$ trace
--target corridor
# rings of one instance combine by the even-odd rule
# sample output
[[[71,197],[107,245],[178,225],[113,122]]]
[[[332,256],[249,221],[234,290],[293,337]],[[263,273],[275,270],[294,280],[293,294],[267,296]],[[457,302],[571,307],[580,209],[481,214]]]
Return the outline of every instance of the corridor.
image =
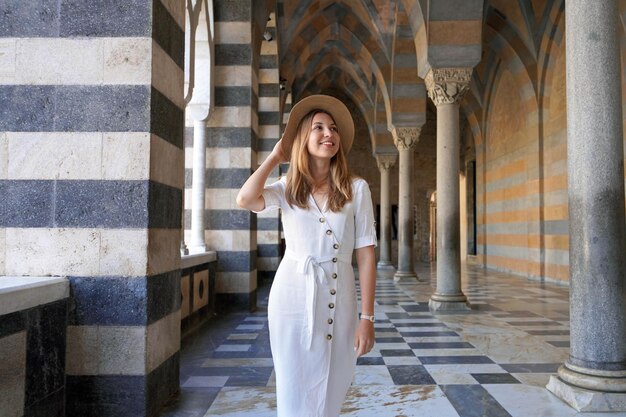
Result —
[[[377,298],[376,347],[367,355],[359,359],[354,380],[341,416],[376,417],[416,416],[427,417],[472,417],[607,416],[600,413],[578,413],[544,388],[548,379],[567,358],[569,348],[568,287],[530,281],[519,277],[471,266],[464,266],[462,284],[472,308],[469,314],[432,315],[427,306],[435,281],[435,270],[421,263],[416,270],[421,282],[414,284],[397,284],[382,272],[378,279]],[[264,417],[275,416],[274,379],[265,308],[269,285],[259,287],[259,311],[250,314],[236,313],[209,322],[199,331],[183,341],[181,352],[180,396],[177,402],[168,406],[161,417],[219,416]],[[626,413],[611,413],[611,417],[626,416]]]

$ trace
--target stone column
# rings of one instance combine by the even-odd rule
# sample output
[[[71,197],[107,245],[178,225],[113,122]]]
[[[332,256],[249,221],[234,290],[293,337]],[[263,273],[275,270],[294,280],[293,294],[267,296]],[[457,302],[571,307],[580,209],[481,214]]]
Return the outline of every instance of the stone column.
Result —
[[[194,120],[193,154],[192,187],[191,237],[191,241],[189,247],[191,254],[206,252],[205,233],[205,190],[206,168],[206,148],[207,126],[206,121],[202,120]]]
[[[397,154],[376,154],[377,164],[381,174],[381,200],[380,219],[380,243],[379,260],[377,265],[377,269],[388,270],[395,270],[391,258],[391,215],[390,198],[389,171],[393,166],[397,159]]]
[[[549,382],[547,388],[578,411],[600,412],[613,411],[626,411],[626,264],[623,147],[618,11],[615,0],[592,2],[581,0],[570,0],[566,8],[567,128],[570,259],[570,357]]]
[[[418,142],[419,138],[420,128],[412,127],[398,127],[391,130],[395,145],[399,152],[399,215],[398,268],[394,276],[394,281],[411,281],[419,279],[414,271],[413,254],[412,188],[413,168],[413,146]]]
[[[460,255],[460,216],[459,183],[460,145],[459,118],[459,100],[468,89],[472,68],[445,68],[443,69],[432,69],[425,78],[428,94],[437,107],[437,264],[437,288],[429,302],[430,311],[451,310],[469,310],[466,297],[461,290]]]

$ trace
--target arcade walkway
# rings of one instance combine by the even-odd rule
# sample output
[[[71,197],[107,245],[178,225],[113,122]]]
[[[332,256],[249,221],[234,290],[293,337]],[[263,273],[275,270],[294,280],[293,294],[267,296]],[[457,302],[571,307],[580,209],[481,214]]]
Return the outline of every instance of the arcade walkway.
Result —
[[[424,417],[522,417],[615,416],[626,417],[626,413],[578,413],[545,389],[549,376],[567,359],[569,344],[568,291],[566,287],[529,281],[518,277],[468,266],[463,270],[463,289],[472,304],[472,312],[461,315],[430,315],[427,302],[435,284],[435,270],[420,264],[417,271],[422,282],[415,284],[395,284],[393,280],[379,275],[377,290],[376,325],[377,344],[372,352],[359,360],[356,374],[341,416],[371,417],[419,416]],[[162,413],[161,417],[224,416],[257,417],[275,416],[274,382],[265,309],[269,287],[261,286],[259,294],[260,311],[253,314],[233,314],[214,320],[182,343],[180,380],[182,396]]]

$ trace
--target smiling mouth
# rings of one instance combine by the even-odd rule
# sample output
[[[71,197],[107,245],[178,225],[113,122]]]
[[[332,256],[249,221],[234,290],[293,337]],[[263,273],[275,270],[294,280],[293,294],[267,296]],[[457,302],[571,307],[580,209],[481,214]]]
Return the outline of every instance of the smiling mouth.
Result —
[[[324,141],[326,142],[322,142],[319,144],[326,146],[332,146],[336,145],[334,143],[329,141]]]

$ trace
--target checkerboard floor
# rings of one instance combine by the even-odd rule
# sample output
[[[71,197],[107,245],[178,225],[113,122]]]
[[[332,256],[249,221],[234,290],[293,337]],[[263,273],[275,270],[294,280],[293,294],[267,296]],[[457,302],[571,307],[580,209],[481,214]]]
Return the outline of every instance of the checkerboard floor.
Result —
[[[341,416],[376,417],[416,416],[429,417],[456,417],[606,416],[606,413],[578,413],[545,389],[548,379],[567,358],[569,350],[568,288],[556,285],[529,281],[522,278],[471,266],[463,267],[463,289],[471,304],[471,311],[461,314],[430,314],[428,300],[436,284],[435,271],[427,265],[421,265],[416,269],[421,281],[413,283],[395,283],[389,273],[379,272],[377,286],[376,325],[376,345],[370,353],[360,359]],[[275,416],[275,383],[265,308],[269,287],[260,287],[259,292],[260,311],[252,314],[233,314],[213,320],[183,342],[181,354],[181,397],[164,410],[162,417],[230,416],[253,417]],[[610,416],[626,417],[626,413],[614,413]]]

